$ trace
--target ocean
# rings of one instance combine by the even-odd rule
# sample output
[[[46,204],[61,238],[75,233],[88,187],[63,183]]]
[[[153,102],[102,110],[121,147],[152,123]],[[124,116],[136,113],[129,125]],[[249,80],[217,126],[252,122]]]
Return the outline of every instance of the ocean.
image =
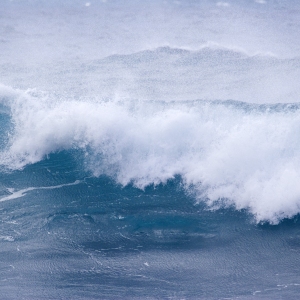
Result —
[[[0,21],[0,299],[298,299],[300,294],[300,69],[300,2],[295,0],[162,1],[134,0],[1,0]]]

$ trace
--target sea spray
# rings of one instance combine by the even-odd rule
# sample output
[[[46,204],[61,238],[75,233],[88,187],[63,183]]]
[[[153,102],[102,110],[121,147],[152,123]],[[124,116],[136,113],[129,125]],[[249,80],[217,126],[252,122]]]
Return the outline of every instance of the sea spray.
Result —
[[[28,91],[10,101],[11,121],[14,126],[5,150],[1,154],[1,165],[11,169],[19,169],[42,160],[50,154],[65,150],[79,149],[85,153],[82,158],[86,169],[96,176],[108,175],[124,186],[131,183],[142,189],[151,184],[163,183],[179,174],[188,190],[192,185],[199,201],[205,200],[208,205],[214,206],[221,202],[226,206],[233,206],[237,209],[248,209],[255,217],[257,221],[268,221],[274,224],[286,217],[292,217],[299,212],[300,190],[298,185],[300,164],[298,133],[300,129],[300,111],[298,105],[260,105],[229,101],[144,102],[128,101],[87,101],[65,100],[55,101],[48,95]]]

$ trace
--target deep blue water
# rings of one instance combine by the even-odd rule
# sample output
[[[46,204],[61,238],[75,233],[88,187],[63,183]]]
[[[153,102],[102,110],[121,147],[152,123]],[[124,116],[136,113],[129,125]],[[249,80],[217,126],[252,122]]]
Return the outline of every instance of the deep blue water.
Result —
[[[255,298],[296,299],[299,293],[299,270],[300,230],[298,217],[283,221],[278,225],[256,224],[247,212],[228,208],[210,212],[203,204],[195,204],[195,200],[183,191],[180,177],[156,186],[149,186],[142,190],[130,186],[122,187],[106,176],[88,177],[76,160],[79,154],[65,151],[51,155],[47,159],[18,171],[1,175],[1,185],[20,188],[26,187],[56,186],[81,180],[79,184],[57,188],[31,190],[22,197],[1,203],[1,299],[117,299],[125,298],[218,299],[233,298],[250,299]]]

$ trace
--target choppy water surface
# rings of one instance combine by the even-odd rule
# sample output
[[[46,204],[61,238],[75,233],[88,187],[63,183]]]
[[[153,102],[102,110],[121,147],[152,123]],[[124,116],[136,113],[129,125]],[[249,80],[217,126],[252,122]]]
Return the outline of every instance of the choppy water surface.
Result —
[[[3,0],[0,12],[0,289],[1,299],[265,299],[297,299],[300,291],[299,253],[300,171],[300,122],[299,53],[300,9],[298,1],[125,1],[13,1]]]

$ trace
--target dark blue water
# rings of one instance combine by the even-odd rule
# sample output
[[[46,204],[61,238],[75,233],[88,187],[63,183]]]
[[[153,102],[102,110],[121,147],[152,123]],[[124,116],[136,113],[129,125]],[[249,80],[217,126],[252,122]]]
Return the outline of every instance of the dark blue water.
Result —
[[[91,177],[82,171],[78,158],[80,154],[63,151],[52,155],[40,162],[27,167],[23,170],[1,175],[1,185],[20,188],[27,187],[56,186],[80,180],[79,184],[43,190],[38,189],[27,192],[23,197],[1,202],[1,225],[0,229],[1,247],[1,299],[111,299],[131,298],[158,299],[218,299],[233,298],[250,299],[254,298],[297,299],[300,286],[299,270],[300,230],[298,217],[282,221],[279,225],[255,224],[248,212],[231,209],[209,210],[202,204],[195,204],[195,200],[183,191],[180,176],[158,186],[149,186],[142,191],[130,185],[123,188],[107,176]]]

